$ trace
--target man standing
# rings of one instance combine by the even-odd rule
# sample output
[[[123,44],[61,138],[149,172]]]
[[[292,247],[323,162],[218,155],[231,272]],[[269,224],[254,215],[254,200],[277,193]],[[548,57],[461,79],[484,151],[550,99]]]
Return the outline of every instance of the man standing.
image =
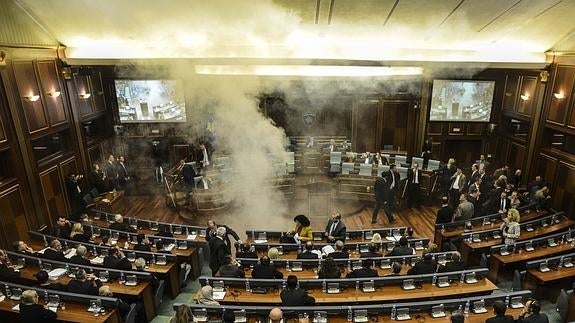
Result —
[[[451,222],[453,218],[453,208],[449,205],[448,198],[445,196],[441,198],[442,206],[437,212],[437,214],[435,224],[443,224]]]
[[[74,173],[70,173],[66,181],[66,186],[69,200],[72,211],[72,217],[78,217],[85,209],[85,203],[83,199],[84,194],[79,184],[79,180],[83,179],[83,175],[77,175]]]
[[[392,214],[395,203],[395,198],[400,185],[399,184],[401,180],[395,164],[390,164],[390,169],[386,176],[389,184],[389,190],[387,196],[387,203],[384,204],[384,209],[388,217],[390,224],[394,222],[394,219]]]
[[[224,263],[225,256],[232,254],[228,250],[225,242],[226,232],[226,227],[218,227],[216,231],[215,237],[211,238],[208,243],[210,252],[209,266],[212,271],[212,275],[215,276],[219,269]]]
[[[470,202],[467,199],[467,198],[466,194],[461,194],[460,197],[460,203],[457,208],[455,212],[453,221],[467,221],[474,217],[474,205]]]
[[[333,212],[329,221],[326,226],[324,235],[328,243],[333,243],[338,240],[345,241],[346,235],[346,226],[341,220],[341,214],[338,212]]]
[[[373,224],[377,223],[377,218],[379,211],[382,206],[384,207],[387,202],[390,188],[389,189],[389,184],[387,178],[382,177],[378,177],[375,182],[374,186],[375,200],[375,204],[372,215],[372,219],[371,223]],[[390,219],[391,214],[387,214],[390,224],[393,220],[392,216]]]
[[[117,171],[118,173],[118,183],[120,188],[122,189],[126,186],[129,179],[130,179],[127,168],[126,167],[125,160],[123,156],[119,156],[118,159]]]
[[[452,206],[457,206],[459,199],[460,193],[464,193],[467,182],[466,177],[459,167],[456,172],[450,179],[450,185],[449,196],[450,202]]]
[[[420,198],[421,191],[420,193],[421,179],[421,174],[418,163],[412,163],[412,168],[408,169],[407,178],[407,207],[410,208],[415,207],[420,209],[420,203],[421,197]]]
[[[213,238],[217,236],[217,232],[218,228],[223,227],[225,230],[225,234],[223,238],[226,245],[227,251],[228,249],[228,254],[231,254],[231,241],[229,237],[230,235],[236,240],[238,244],[241,244],[242,242],[237,233],[232,229],[226,225],[223,224],[217,225],[214,220],[208,220],[207,224],[206,235],[205,239],[209,242]]]
[[[477,163],[473,163],[475,164],[472,164],[471,169],[470,183],[475,183],[476,179],[478,178],[480,174],[479,173],[479,167]]]
[[[206,168],[210,165],[209,156],[207,150],[204,144],[203,143],[199,145],[199,146],[202,158],[200,162],[201,166],[204,170]]]
[[[115,157],[113,155],[109,155],[107,162],[106,162],[104,167],[104,171],[109,181],[110,189],[116,189],[118,185],[119,174],[117,168],[115,161]]]

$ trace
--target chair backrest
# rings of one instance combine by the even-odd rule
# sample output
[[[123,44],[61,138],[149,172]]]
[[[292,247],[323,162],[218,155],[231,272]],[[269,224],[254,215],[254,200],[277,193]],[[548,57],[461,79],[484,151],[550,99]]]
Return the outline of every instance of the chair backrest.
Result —
[[[402,180],[407,178],[407,171],[408,169],[404,167],[402,167],[396,166],[396,170],[397,169],[400,176],[401,181]]]
[[[412,157],[412,163],[418,163],[420,169],[423,169],[423,158],[419,157]]]
[[[520,272],[519,270],[514,270],[514,272],[512,282],[512,288],[514,291],[518,290],[522,290],[522,285],[524,274],[527,272],[525,271]]]
[[[342,163],[342,174],[348,174],[352,171],[354,170],[354,163]]]
[[[286,163],[291,164],[295,163],[295,153],[293,152],[285,152]]]
[[[366,176],[372,176],[372,165],[370,164],[360,164],[360,168],[359,175]]]
[[[398,155],[396,155],[395,158],[395,163],[397,166],[401,166],[403,164],[407,164],[407,160],[406,156]]]
[[[330,155],[330,163],[341,163],[342,157],[342,153],[340,152],[331,152]]]
[[[427,170],[431,170],[431,171],[439,169],[440,165],[440,161],[436,160],[428,160]]]
[[[560,318],[560,322],[563,323],[567,322],[567,317],[569,306],[569,296],[565,290],[566,289],[561,289],[556,301],[556,309],[559,314]]]
[[[488,257],[491,255],[485,254],[487,253],[482,253],[480,259],[480,267],[487,267],[489,266]]]
[[[130,305],[130,309],[127,314],[124,320],[124,323],[135,323],[136,317],[136,303],[134,303]]]
[[[154,296],[154,305],[157,313],[158,309],[162,302],[165,288],[165,282],[164,280],[160,280]],[[185,272],[183,269],[182,272]]]
[[[88,204],[92,204],[93,203],[93,199],[91,195],[89,194],[85,194],[83,197],[84,202],[88,205]]]
[[[381,177],[383,172],[388,172],[390,168],[388,165],[379,165],[377,169],[377,176]]]

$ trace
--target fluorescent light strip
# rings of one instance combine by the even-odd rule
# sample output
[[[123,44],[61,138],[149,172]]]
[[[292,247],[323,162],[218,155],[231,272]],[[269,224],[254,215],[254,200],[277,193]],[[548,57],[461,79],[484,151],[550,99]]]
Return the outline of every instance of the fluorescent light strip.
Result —
[[[214,75],[249,75],[272,76],[315,76],[338,77],[367,77],[386,76],[409,75],[421,75],[423,70],[421,67],[398,67],[376,66],[324,66],[302,65],[198,65],[194,68],[197,74]]]

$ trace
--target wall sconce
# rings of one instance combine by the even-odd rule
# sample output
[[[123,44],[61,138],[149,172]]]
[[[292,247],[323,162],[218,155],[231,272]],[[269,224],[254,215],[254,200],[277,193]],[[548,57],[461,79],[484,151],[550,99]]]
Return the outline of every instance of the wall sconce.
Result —
[[[61,94],[61,92],[59,91],[50,91],[52,92],[47,92],[46,94],[51,97],[56,98],[60,96]]]
[[[38,95],[29,95],[24,97],[25,101],[30,102],[35,102],[39,100],[40,96]]]
[[[84,94],[79,94],[79,97],[83,99],[87,99],[90,98],[91,94],[92,93],[82,93]]]
[[[514,94],[511,92],[506,92],[505,95],[506,97],[510,97]]]
[[[561,100],[565,98],[565,94],[562,92],[558,92],[560,93],[553,93],[553,96],[557,99]]]
[[[520,96],[523,101],[526,101],[530,99],[530,95],[528,94],[521,94],[521,96]]]

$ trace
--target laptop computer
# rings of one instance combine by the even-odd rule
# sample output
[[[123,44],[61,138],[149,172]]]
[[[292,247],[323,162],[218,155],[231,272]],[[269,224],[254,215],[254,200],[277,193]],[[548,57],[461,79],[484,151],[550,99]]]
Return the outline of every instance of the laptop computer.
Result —
[[[12,300],[19,301],[21,298],[22,293],[22,289],[20,288],[12,288],[12,294],[9,298]]]
[[[416,288],[415,283],[416,282],[412,279],[407,279],[403,281],[402,285],[402,289],[407,290],[412,290]]]
[[[362,261],[353,261],[352,264],[352,270],[356,270],[362,268]]]
[[[493,231],[492,235],[494,239],[501,239],[501,234],[499,230],[494,230],[496,231]]]
[[[533,224],[530,224],[526,225],[525,231],[530,232],[534,231],[534,229],[532,225]]]
[[[375,285],[373,280],[369,280],[371,281],[364,281],[362,287],[362,291],[367,293],[370,292],[375,292]]]
[[[431,310],[431,317],[436,318],[445,317],[446,315],[443,304],[438,305],[434,306],[433,306]]]
[[[159,224],[157,223],[154,222],[150,223],[150,230],[154,231],[158,231],[159,229]]]
[[[367,310],[361,309],[363,310],[355,310],[354,313],[353,322],[368,322],[368,319]]]
[[[167,263],[167,257],[163,255],[158,255],[156,258],[156,264],[159,265],[166,265]]]
[[[303,266],[302,262],[292,262],[291,269],[291,270],[295,272],[299,272],[303,271]]]
[[[411,318],[409,314],[409,308],[399,308],[401,309],[397,309],[397,311],[396,320],[401,321],[406,320],[410,320]]]
[[[173,233],[176,234],[182,234],[182,227],[180,226],[174,226],[173,229]]]
[[[21,269],[25,267],[25,262],[26,264],[25,258],[20,258],[16,260],[18,261],[17,262],[15,268],[16,269]]]
[[[125,285],[128,286],[136,286],[138,284],[138,280],[136,275],[126,275],[126,280]]]
[[[130,262],[134,262],[136,260],[137,256],[135,252],[130,252],[127,254],[127,258]]]
[[[246,313],[244,309],[240,310],[234,311],[235,320],[233,321],[236,323],[243,323],[247,322],[247,317]]]
[[[330,294],[336,294],[341,292],[340,288],[339,283],[328,283],[327,286],[327,293]]]
[[[442,264],[440,265],[445,265],[447,262],[446,255],[444,254],[438,254],[437,257],[437,263]]]
[[[214,281],[213,284],[213,298],[216,300],[223,300],[226,294],[225,287],[225,285],[223,281]]]
[[[449,277],[447,276],[440,276],[442,277],[438,277],[437,282],[437,286],[442,288],[445,287],[449,287],[450,285],[449,281]]]
[[[465,274],[465,278],[464,279],[465,283],[470,284],[477,283],[478,281],[475,272],[473,272]]]
[[[277,246],[276,249],[278,250],[278,254],[281,255],[285,254],[284,253],[283,246]]]
[[[517,296],[511,298],[509,307],[513,309],[522,308],[524,307],[524,304],[522,302],[522,298],[521,296]]]
[[[360,253],[365,253],[369,251],[369,246],[367,245],[360,245]]]
[[[483,223],[483,225],[487,225],[491,224],[491,222],[489,218],[484,218],[483,221],[482,225]]]
[[[486,313],[487,311],[486,307],[485,306],[485,301],[483,300],[478,300],[480,301],[476,301],[473,303],[473,307],[472,309],[473,313],[477,314]]]
[[[312,235],[313,241],[322,241],[323,239],[323,233],[321,232],[313,232]]]
[[[550,271],[550,268],[548,266],[548,262],[546,261],[541,263],[540,263],[539,267],[539,271],[542,272],[546,272]]]
[[[529,252],[534,251],[534,249],[532,241],[530,241],[525,244],[524,249]]]
[[[194,322],[206,322],[208,321],[208,317],[207,310],[205,309],[196,309],[192,311],[193,319]]]
[[[256,238],[258,238],[255,240],[263,240],[267,241],[267,232],[257,232],[256,234]]]

